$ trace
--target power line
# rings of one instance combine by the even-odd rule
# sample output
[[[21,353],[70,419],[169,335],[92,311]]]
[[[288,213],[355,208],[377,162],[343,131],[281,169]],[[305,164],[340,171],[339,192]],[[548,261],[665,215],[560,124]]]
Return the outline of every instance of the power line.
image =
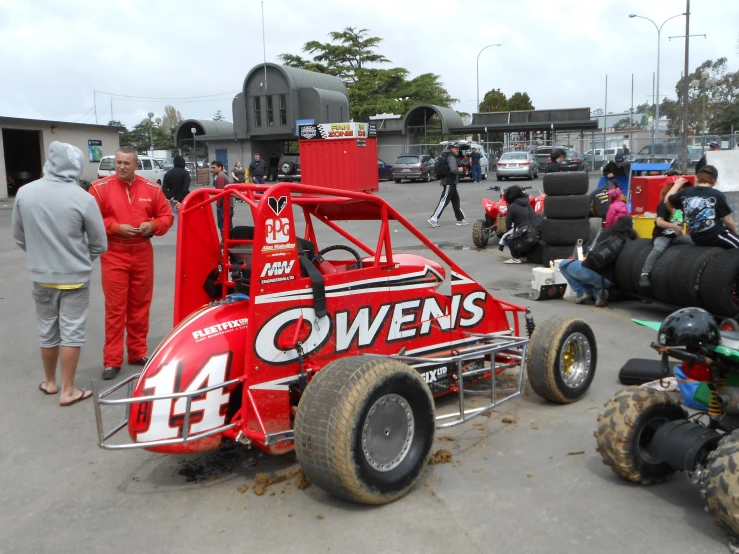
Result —
[[[220,102],[233,100],[227,96],[222,98],[217,98],[205,100],[189,100],[177,101],[178,104],[185,103],[197,103]],[[173,100],[148,100],[148,102],[168,104]],[[142,101],[137,99],[121,98],[116,98],[120,101],[140,102]]]
[[[206,95],[183,97],[151,97],[119,94],[100,91],[96,91],[96,93],[109,95],[118,98],[126,98],[146,100],[178,101],[183,100],[187,100],[203,98],[210,98],[218,96],[231,95],[236,94],[243,91],[238,91],[228,92]]]
[[[80,116],[77,120],[77,122],[79,122],[88,114],[95,108],[93,107],[91,107],[91,108]]]

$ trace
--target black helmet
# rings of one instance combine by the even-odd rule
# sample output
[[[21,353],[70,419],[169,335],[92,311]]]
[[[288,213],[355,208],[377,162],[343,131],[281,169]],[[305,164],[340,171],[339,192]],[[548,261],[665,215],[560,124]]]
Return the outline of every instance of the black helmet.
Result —
[[[698,347],[706,345],[720,345],[720,333],[719,326],[711,315],[703,309],[691,307],[679,310],[669,315],[663,322],[659,330],[658,343],[665,346],[675,346]]]

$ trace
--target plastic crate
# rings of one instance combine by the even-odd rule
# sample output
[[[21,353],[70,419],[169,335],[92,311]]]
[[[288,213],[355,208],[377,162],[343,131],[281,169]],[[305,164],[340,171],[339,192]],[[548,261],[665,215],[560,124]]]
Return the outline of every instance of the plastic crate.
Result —
[[[634,229],[636,232],[639,238],[647,238],[651,239],[653,233],[656,216],[632,216]]]

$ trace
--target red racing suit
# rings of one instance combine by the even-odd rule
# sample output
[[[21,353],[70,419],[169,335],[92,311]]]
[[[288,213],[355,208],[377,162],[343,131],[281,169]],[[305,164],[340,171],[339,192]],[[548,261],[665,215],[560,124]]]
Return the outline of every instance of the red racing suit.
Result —
[[[105,297],[105,344],[103,354],[104,366],[122,367],[123,358],[123,346],[124,328],[127,333],[126,344],[129,363],[133,363],[147,354],[147,337],[149,325],[149,311],[152,298],[154,277],[153,252],[149,237],[139,236],[127,239],[120,235],[119,228],[122,223],[137,227],[147,221],[151,222],[153,235],[163,236],[173,224],[174,220],[170,205],[159,185],[139,176],[129,183],[112,176],[93,182],[89,190],[98,203],[104,221],[109,245],[108,250],[101,258],[102,284]]]

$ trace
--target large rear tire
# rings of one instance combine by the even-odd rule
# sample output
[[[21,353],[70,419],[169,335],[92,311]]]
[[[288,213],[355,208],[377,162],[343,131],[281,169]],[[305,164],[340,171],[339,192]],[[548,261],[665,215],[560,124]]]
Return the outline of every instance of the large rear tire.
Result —
[[[485,220],[476,220],[473,225],[472,232],[472,236],[474,245],[479,248],[484,248],[487,246],[489,238],[489,233],[485,231]]]
[[[689,263],[690,258],[688,256],[693,247],[685,245],[686,246],[671,246],[658,258],[653,267],[650,276],[651,287],[654,297],[661,302],[674,305],[685,301],[687,299],[677,298],[672,294],[669,284],[673,274],[682,272]]]
[[[427,464],[435,430],[435,413],[434,402],[429,388],[416,370],[401,362],[385,358],[348,357],[333,361],[317,373],[300,399],[295,421],[295,443],[297,458],[307,478],[334,496],[364,504],[385,504],[404,496],[419,480]]]
[[[558,403],[571,403],[583,397],[589,388],[594,377],[597,363],[597,345],[592,330],[585,321],[578,318],[552,317],[537,324],[528,348],[526,364],[529,381],[533,390],[544,399]]]
[[[579,195],[587,194],[589,187],[588,175],[583,172],[559,172],[545,174],[543,180],[543,187],[544,193],[548,196],[556,196]]]
[[[611,468],[614,472],[628,480],[644,485],[662,482],[675,471],[668,463],[653,459],[649,454],[648,449],[649,444],[659,426],[667,422],[687,418],[687,413],[676,399],[664,392],[649,388],[632,387],[620,391],[604,405],[604,410],[598,418],[595,436],[597,445],[596,449],[601,455],[603,463]]]
[[[685,251],[689,254],[685,257],[687,265],[683,270],[671,274],[669,281],[670,292],[676,299],[680,299],[682,305],[704,307],[700,295],[700,282],[702,274],[709,260],[718,254],[726,251],[722,248],[718,247],[711,247],[711,248],[695,246],[690,249]]]
[[[709,454],[707,466],[701,478],[701,495],[706,501],[706,509],[714,518],[717,525],[735,537],[739,537],[739,431],[735,431],[720,441],[717,449]]]
[[[550,219],[545,217],[542,221],[541,228],[541,237],[542,241],[549,245],[559,245],[563,246],[576,244],[578,239],[582,239],[584,244],[588,239],[591,230],[588,219]]]
[[[739,312],[739,250],[733,249],[711,258],[704,268],[700,281],[700,297],[707,310],[714,314],[733,317]]]
[[[545,217],[551,219],[579,219],[586,218],[590,211],[590,206],[591,202],[589,196],[585,195],[570,195],[568,196],[553,196],[545,198],[543,212]]]

